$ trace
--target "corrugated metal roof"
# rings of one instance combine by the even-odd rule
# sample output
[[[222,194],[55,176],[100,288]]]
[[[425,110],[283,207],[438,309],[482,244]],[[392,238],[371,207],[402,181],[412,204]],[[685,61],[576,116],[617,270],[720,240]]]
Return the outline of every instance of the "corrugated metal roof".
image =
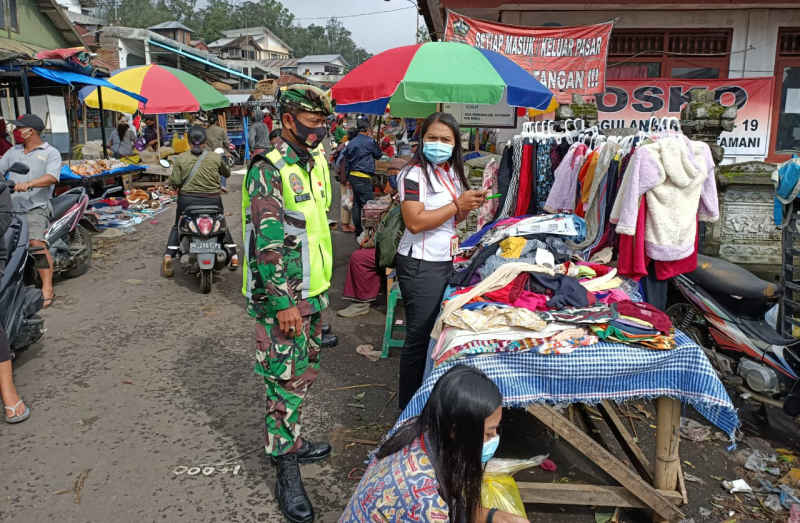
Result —
[[[151,30],[170,29],[179,29],[184,30],[189,32],[193,32],[192,30],[183,24],[177,21],[167,21],[147,28]]]
[[[308,55],[304,57],[297,60],[297,63],[301,64],[304,63],[329,63],[334,61],[338,59],[342,61],[345,65],[349,65],[347,63],[341,55],[328,54],[326,55]]]
[[[210,48],[215,47],[222,47],[234,41],[237,38],[226,38],[224,37],[219,39],[208,44],[206,45]]]

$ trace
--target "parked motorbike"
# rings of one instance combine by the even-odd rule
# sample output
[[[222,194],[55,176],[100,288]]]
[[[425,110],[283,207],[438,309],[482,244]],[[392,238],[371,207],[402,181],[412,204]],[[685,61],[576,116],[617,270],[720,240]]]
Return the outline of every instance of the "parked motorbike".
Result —
[[[35,263],[42,263],[43,254],[35,254],[29,251],[28,228],[26,220],[22,217],[14,215],[8,228],[0,239],[6,259],[0,260],[0,267],[5,264],[0,273],[0,323],[5,331],[10,343],[12,354],[27,347],[40,339],[45,332],[43,319],[38,314],[43,304],[43,297],[41,291],[32,285],[26,285],[26,274]],[[24,174],[28,171],[27,166],[16,162],[10,167],[9,171]],[[11,189],[2,176],[0,180],[0,194]],[[43,263],[48,263],[44,258]],[[37,261],[32,263],[33,258]]]
[[[201,289],[202,293],[210,293],[214,272],[224,268],[229,262],[233,254],[232,250],[224,244],[224,239],[227,228],[223,210],[216,205],[186,206],[179,221],[180,242],[179,246],[178,257],[187,272],[196,274],[200,280]]]
[[[50,200],[50,225],[45,234],[45,241],[48,246],[53,262],[54,275],[70,278],[78,277],[86,273],[91,265],[92,251],[92,238],[88,228],[95,229],[92,223],[84,216],[89,200],[86,190],[82,187],[76,187]],[[20,163],[15,163],[19,170],[13,172],[24,174],[28,172],[28,167]],[[15,184],[12,180],[7,180],[7,184],[13,192]],[[38,272],[32,277],[38,280]]]
[[[691,273],[678,276],[673,279],[676,287],[687,301],[674,303],[666,311],[676,328],[682,330],[703,348],[716,371],[724,378],[738,377],[756,397],[764,398],[773,404],[781,404],[785,413],[791,416],[800,415],[800,339],[781,336],[766,318],[767,313],[781,297],[783,290],[780,285],[762,280],[743,268],[721,259],[698,254],[698,268]]]

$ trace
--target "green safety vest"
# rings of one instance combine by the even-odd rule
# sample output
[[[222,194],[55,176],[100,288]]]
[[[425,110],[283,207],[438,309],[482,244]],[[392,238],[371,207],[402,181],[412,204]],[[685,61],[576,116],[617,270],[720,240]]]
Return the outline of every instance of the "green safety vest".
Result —
[[[288,164],[278,149],[273,149],[265,156],[278,171],[282,179],[284,214],[284,234],[296,237],[300,243],[302,251],[301,259],[303,278],[300,298],[304,299],[319,295],[330,287],[333,263],[332,243],[327,215],[332,200],[330,174],[324,151],[321,145],[312,153],[314,158],[314,167],[310,174],[298,164]],[[243,191],[242,213],[245,248],[249,245],[249,235],[254,227],[244,227],[245,210],[250,204],[246,186]],[[249,255],[244,256],[243,286],[242,291],[245,296],[250,297],[250,274],[247,264]],[[305,223],[305,227],[296,226],[296,223]]]

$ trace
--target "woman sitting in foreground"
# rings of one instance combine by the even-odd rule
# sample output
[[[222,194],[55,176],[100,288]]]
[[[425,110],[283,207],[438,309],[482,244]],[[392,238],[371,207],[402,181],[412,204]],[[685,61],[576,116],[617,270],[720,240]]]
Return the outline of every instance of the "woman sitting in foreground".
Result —
[[[480,499],[483,465],[491,459],[499,443],[498,427],[502,416],[502,397],[496,385],[478,369],[458,364],[444,374],[435,385],[420,416],[402,428],[382,446],[361,480],[339,522],[408,521],[475,523],[523,523],[529,520],[511,514],[481,507]]]

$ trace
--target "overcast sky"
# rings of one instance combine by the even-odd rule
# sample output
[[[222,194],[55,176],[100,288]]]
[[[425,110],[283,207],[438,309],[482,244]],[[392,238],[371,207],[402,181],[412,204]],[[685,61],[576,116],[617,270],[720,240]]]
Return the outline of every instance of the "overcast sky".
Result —
[[[342,23],[351,31],[353,40],[361,47],[374,54],[391,48],[415,43],[417,12],[410,0],[287,0],[280,0],[295,16],[298,24],[305,26],[313,23],[324,25],[326,19],[332,16],[341,18]],[[346,16],[379,11],[397,10],[402,9],[395,12],[346,18]],[[425,23],[420,16],[420,25]],[[308,18],[319,18],[314,20]]]

